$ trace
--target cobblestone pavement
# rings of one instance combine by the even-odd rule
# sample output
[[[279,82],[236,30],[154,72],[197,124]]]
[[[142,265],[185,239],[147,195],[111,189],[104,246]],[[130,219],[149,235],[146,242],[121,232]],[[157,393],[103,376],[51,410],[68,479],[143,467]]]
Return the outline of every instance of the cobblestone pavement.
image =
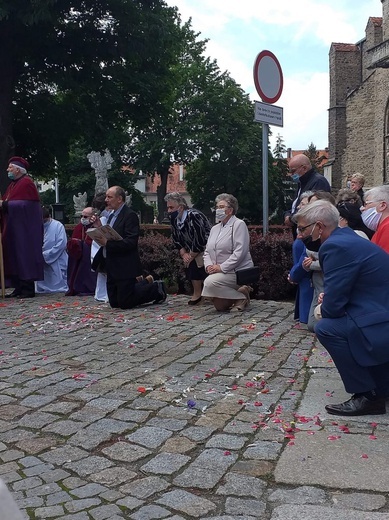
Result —
[[[322,405],[343,390],[329,358],[310,333],[294,324],[292,303],[255,301],[246,313],[217,313],[209,303],[188,308],[186,296],[171,296],[167,303],[126,311],[114,310],[89,298],[68,298],[57,295],[22,301],[7,300],[1,304],[0,399],[0,473],[26,518],[76,520],[160,519],[267,520],[319,519],[324,520],[389,520],[387,494],[389,490],[388,419],[384,416],[345,422],[326,415]]]

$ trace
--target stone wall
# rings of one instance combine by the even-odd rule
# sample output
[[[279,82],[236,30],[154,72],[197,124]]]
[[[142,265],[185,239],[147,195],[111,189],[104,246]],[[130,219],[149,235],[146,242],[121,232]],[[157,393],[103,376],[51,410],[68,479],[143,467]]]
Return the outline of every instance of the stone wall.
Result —
[[[374,51],[386,52],[385,40],[389,40],[389,0],[382,0],[383,10],[383,18],[370,17],[366,27],[365,38],[356,44],[333,43],[330,50],[330,96],[329,119],[329,160],[332,164],[332,184],[335,190],[345,186],[347,177],[356,172],[362,172],[366,178],[366,187],[377,186],[389,179],[389,159],[385,168],[385,145],[385,134],[388,133],[389,123],[384,121],[388,117],[389,83],[389,68],[370,68]]]
[[[332,44],[330,51],[330,96],[329,119],[329,160],[333,160],[332,173],[332,183],[334,188],[338,190],[341,186],[342,174],[342,158],[346,144],[346,103],[347,95],[355,89],[360,84],[361,76],[361,60],[358,46],[351,44]]]

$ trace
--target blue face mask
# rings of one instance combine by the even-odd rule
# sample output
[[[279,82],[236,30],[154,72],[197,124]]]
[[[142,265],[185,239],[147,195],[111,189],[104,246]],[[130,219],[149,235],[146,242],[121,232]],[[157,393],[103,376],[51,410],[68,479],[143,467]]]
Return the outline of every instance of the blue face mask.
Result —
[[[298,182],[300,178],[298,174],[297,173],[293,173],[291,177],[294,182]]]
[[[13,172],[9,171],[6,173],[8,174],[8,178],[12,180],[15,180],[15,176]]]

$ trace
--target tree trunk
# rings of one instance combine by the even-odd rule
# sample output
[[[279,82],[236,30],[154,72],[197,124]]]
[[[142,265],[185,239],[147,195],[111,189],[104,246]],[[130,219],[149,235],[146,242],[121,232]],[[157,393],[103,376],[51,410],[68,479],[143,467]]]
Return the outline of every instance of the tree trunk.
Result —
[[[15,144],[12,135],[12,104],[15,80],[17,75],[17,66],[12,49],[13,41],[11,37],[12,29],[7,22],[0,23],[0,46],[1,50],[0,55],[0,190],[3,195],[8,183],[6,172],[9,158],[14,154]]]
[[[161,181],[160,185],[157,188],[157,198],[158,218],[158,222],[161,223],[166,216],[167,219],[166,203],[164,199],[167,193],[167,183],[169,172],[169,168],[164,168],[157,172],[160,177]]]

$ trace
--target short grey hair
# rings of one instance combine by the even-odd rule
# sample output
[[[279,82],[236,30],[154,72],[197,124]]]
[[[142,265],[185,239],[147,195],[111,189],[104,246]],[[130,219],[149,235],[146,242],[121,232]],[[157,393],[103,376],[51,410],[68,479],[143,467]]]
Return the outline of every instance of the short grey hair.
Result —
[[[378,202],[382,201],[386,202],[389,207],[389,185],[383,185],[376,187],[372,188],[366,192],[365,193],[364,198],[366,202],[367,197],[369,197],[370,201],[374,202]]]
[[[232,207],[234,216],[237,212],[239,207],[237,199],[232,195],[227,193],[223,193],[218,195],[215,199],[215,205],[217,205],[220,201],[224,201],[229,205],[227,206]]]
[[[359,208],[362,204],[362,201],[358,194],[350,189],[351,188],[341,188],[338,192],[335,201],[337,205],[341,201],[353,203],[359,206]]]
[[[300,202],[302,199],[311,197],[314,193],[313,191],[309,190],[308,190],[304,192],[300,195],[299,200],[300,198]]]
[[[298,224],[301,219],[312,222],[316,222],[320,221],[327,227],[331,229],[338,227],[340,214],[336,207],[328,201],[324,200],[318,200],[305,206],[301,209],[294,215],[293,220]]]
[[[172,201],[176,202],[178,205],[183,206],[186,210],[188,207],[188,205],[185,198],[178,192],[171,192],[166,195],[164,199],[166,201],[164,202]]]
[[[363,174],[358,172],[357,172],[352,175],[350,180],[353,180],[357,182],[363,187],[365,182],[365,178]]]

